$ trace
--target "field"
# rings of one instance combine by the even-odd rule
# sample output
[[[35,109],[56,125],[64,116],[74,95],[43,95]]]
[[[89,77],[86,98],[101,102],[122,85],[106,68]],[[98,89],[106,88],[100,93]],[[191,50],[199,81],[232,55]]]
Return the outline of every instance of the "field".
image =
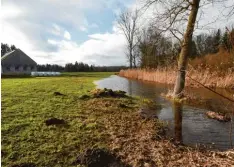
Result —
[[[10,78],[1,80],[2,86],[2,109],[1,138],[2,148],[1,152],[2,160],[2,166],[22,167],[25,166],[29,167],[36,166],[59,167],[80,166],[77,162],[77,157],[88,148],[104,148],[117,155],[125,163],[134,166],[154,165],[159,166],[187,165],[190,166],[197,164],[204,165],[205,163],[230,165],[233,159],[230,158],[224,153],[201,151],[186,147],[178,147],[166,140],[162,139],[159,134],[162,126],[161,122],[154,120],[146,120],[141,118],[137,112],[141,100],[137,98],[126,97],[122,98],[105,97],[97,98],[92,98],[92,92],[95,88],[93,81],[111,75],[112,73],[68,73],[58,77],[24,78]],[[55,118],[62,119],[66,123],[59,125],[55,125],[47,126],[45,121],[51,118]],[[85,94],[89,98],[82,98]]]
[[[91,73],[82,78],[83,73],[79,73],[78,77],[57,77],[39,78],[17,79],[2,79],[2,165],[7,166],[29,162],[42,166],[69,166],[80,151],[92,145],[105,146],[105,142],[103,139],[105,136],[102,126],[96,118],[96,116],[82,106],[82,100],[79,100],[79,96],[86,94],[91,90],[95,88],[93,81],[109,75],[111,73]],[[68,122],[69,127],[46,126],[44,121],[53,117],[63,119]],[[55,96],[53,92],[60,92],[66,96]]]

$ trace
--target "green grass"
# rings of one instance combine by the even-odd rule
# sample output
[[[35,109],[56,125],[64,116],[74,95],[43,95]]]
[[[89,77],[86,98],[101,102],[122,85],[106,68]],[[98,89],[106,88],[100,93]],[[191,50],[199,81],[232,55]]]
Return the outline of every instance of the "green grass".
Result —
[[[106,77],[114,74],[114,72],[76,72],[68,73],[70,72],[66,72],[62,73],[62,76],[70,76],[85,77],[98,77],[98,78],[102,77]]]
[[[2,79],[2,166],[11,166],[17,164],[32,162],[38,166],[73,166],[73,163],[79,153],[87,148],[95,146],[102,147],[107,147],[107,138],[108,134],[105,130],[105,126],[99,118],[101,114],[94,112],[97,106],[95,103],[87,106],[87,101],[79,99],[80,95],[89,94],[95,87],[93,81],[110,75],[114,73],[68,73],[61,77],[18,78],[14,79]],[[63,119],[68,123],[68,126],[46,126],[44,121],[52,117]],[[53,92],[60,92],[66,96],[55,96]],[[112,99],[99,99],[100,104],[101,103]],[[114,101],[122,101],[121,99],[117,99]],[[107,108],[103,106],[103,110],[107,110]],[[119,109],[115,107],[115,110]]]

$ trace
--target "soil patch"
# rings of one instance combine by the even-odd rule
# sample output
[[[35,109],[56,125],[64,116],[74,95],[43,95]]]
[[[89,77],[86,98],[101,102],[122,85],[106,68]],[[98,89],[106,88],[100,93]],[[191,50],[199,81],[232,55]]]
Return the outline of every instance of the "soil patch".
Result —
[[[109,151],[105,149],[96,148],[94,149],[88,149],[83,153],[78,156],[76,162],[78,164],[84,165],[88,167],[125,167],[128,165],[126,165],[120,161],[120,159],[113,154],[109,152]]]
[[[116,91],[111,90],[113,89],[109,89],[103,88],[105,89],[94,89],[96,90],[92,91],[93,97],[97,98],[104,97],[127,97],[126,92],[120,90]]]
[[[55,118],[51,118],[47,120],[46,119],[45,123],[47,126],[54,125],[64,125],[67,123],[62,119]]]
[[[122,103],[121,102],[118,106],[122,108],[128,108],[128,106]]]
[[[65,96],[65,95],[59,92],[54,92],[53,94],[56,96]]]
[[[79,99],[84,100],[89,99],[91,97],[88,95],[83,95],[79,97]]]

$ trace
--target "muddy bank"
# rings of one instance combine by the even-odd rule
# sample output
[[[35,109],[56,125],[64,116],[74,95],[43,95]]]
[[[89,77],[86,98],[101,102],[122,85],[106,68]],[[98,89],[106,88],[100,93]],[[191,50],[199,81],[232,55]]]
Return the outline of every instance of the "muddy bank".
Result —
[[[131,102],[126,98],[119,99],[115,98],[109,98],[104,101],[100,98],[94,98],[87,101],[84,107],[91,110],[93,105],[95,105],[95,114],[99,115],[99,119],[105,126],[105,130],[108,134],[108,146],[112,152],[115,152],[118,157],[121,157],[123,163],[133,166],[181,166],[205,166],[208,164],[211,166],[232,166],[234,158],[233,151],[220,152],[216,151],[210,151],[207,149],[189,147],[176,144],[172,141],[164,137],[162,130],[165,127],[161,121],[156,118],[152,119],[143,118],[139,112],[140,106],[136,105],[140,101],[135,101]],[[120,112],[113,112],[115,108],[119,110],[119,103],[128,104],[129,108],[126,108]],[[106,110],[102,110],[103,106],[107,106]]]
[[[88,167],[130,167],[122,162],[121,162],[120,158],[115,155],[115,154],[110,152],[110,151],[106,149],[96,148],[92,148],[84,151],[83,153],[79,154],[74,164],[78,164],[87,166]]]

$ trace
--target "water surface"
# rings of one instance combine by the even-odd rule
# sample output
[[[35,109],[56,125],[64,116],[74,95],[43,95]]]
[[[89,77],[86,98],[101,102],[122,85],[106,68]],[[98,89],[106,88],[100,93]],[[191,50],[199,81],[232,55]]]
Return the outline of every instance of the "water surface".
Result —
[[[95,82],[98,88],[107,88],[115,90],[121,90],[126,91],[128,95],[138,96],[154,100],[162,105],[162,109],[155,111],[160,120],[164,120],[169,126],[168,135],[181,142],[184,144],[194,146],[200,145],[204,145],[216,149],[225,150],[233,148],[234,140],[234,122],[220,122],[212,119],[208,119],[204,114],[207,110],[186,105],[173,105],[170,101],[166,100],[159,95],[162,93],[167,93],[169,88],[171,88],[171,86],[163,84],[158,84],[128,79],[114,75],[112,76]],[[196,89],[190,88],[191,91],[202,96],[203,98],[210,99],[214,105],[223,102],[220,104],[226,104],[226,102],[218,96],[211,92],[205,89],[201,88]],[[227,96],[231,97],[233,94],[233,92],[220,89],[216,91],[221,92]]]

